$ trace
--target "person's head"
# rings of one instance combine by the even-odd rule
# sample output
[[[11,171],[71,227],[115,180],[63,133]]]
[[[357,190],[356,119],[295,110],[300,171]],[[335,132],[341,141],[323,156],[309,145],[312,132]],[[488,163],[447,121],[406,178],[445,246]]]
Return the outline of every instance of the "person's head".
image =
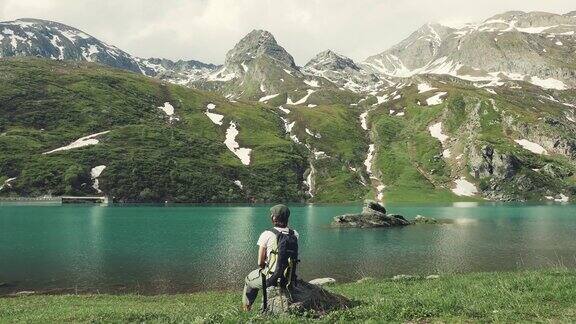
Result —
[[[273,206],[270,210],[270,214],[271,220],[274,225],[274,226],[283,228],[288,226],[288,222],[290,214],[290,211],[288,207],[284,205],[280,204],[279,205]]]

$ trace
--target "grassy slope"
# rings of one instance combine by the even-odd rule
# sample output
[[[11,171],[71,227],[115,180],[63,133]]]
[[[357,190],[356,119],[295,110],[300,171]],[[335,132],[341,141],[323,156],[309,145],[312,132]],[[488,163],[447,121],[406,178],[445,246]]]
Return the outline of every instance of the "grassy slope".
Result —
[[[370,114],[370,122],[373,126],[373,136],[377,145],[376,167],[380,170],[384,182],[387,186],[385,196],[386,201],[440,201],[471,200],[475,198],[458,197],[450,193],[454,177],[464,176],[482,189],[487,188],[491,179],[474,179],[469,173],[471,168],[467,163],[467,153],[474,146],[479,148],[489,144],[501,154],[511,154],[521,161],[521,166],[514,178],[498,184],[499,190],[516,199],[541,200],[546,196],[564,192],[569,196],[574,186],[575,163],[564,156],[556,155],[547,156],[534,154],[520,147],[512,140],[525,137],[505,123],[504,118],[512,119],[516,128],[537,126],[543,133],[574,141],[574,133],[567,127],[564,112],[568,107],[543,98],[550,94],[541,89],[522,83],[523,89],[520,95],[518,90],[499,87],[495,95],[467,84],[439,82],[438,78],[421,77],[438,90],[419,94],[415,85],[400,90],[402,98],[381,105]],[[451,159],[443,159],[441,155],[443,149],[439,141],[431,137],[427,127],[439,121],[443,122],[443,132],[456,142]],[[419,105],[440,90],[449,93],[442,104],[433,106]],[[550,163],[560,176],[555,177],[533,170],[541,168]],[[389,109],[406,112],[404,117],[390,115]],[[477,127],[473,115],[477,105],[479,105]],[[560,126],[553,126],[545,120],[557,120],[561,122]],[[568,91],[561,94],[567,102],[570,95]],[[462,160],[458,161],[453,157],[464,152]],[[468,131],[471,127],[475,129],[473,137]],[[495,109],[491,100],[497,105]]]
[[[91,64],[32,59],[0,60],[0,153],[0,174],[4,177],[18,177],[11,191],[2,194],[31,195],[93,194],[89,172],[91,167],[102,164],[107,166],[100,179],[101,188],[108,194],[123,200],[140,201],[173,201],[206,202],[214,201],[281,200],[297,201],[303,199],[302,176],[306,155],[284,136],[278,116],[268,108],[253,104],[241,102],[232,104],[220,96],[163,83],[135,74]],[[253,149],[252,165],[245,167],[223,144],[227,125],[232,120],[236,120],[240,132],[237,142]],[[93,146],[47,155],[41,153],[67,144],[81,137],[106,130],[112,131],[101,137],[101,143]],[[216,111],[226,115],[223,126],[214,125],[204,114],[207,103],[216,103]],[[167,101],[172,104],[180,120],[170,123],[158,107]],[[242,180],[245,189],[241,190],[233,184],[233,180]]]
[[[315,201],[330,202],[341,202],[364,199],[367,189],[361,185],[359,174],[350,170],[350,166],[361,170],[364,157],[367,151],[366,139],[358,123],[356,112],[343,105],[322,105],[312,108],[302,106],[294,107],[287,117],[296,123],[292,131],[299,139],[316,150],[325,152],[328,156],[327,158],[314,159],[312,162],[316,170],[315,185]],[[306,128],[315,135],[320,134],[319,138],[306,134]]]
[[[576,272],[550,271],[447,275],[437,279],[418,279],[394,281],[369,279],[358,283],[341,284],[328,288],[359,302],[359,306],[347,310],[332,312],[319,319],[325,322],[348,321],[405,322],[409,321],[438,322],[528,322],[572,322],[576,315]],[[119,296],[95,295],[34,296],[10,298],[0,298],[0,322],[90,322],[99,321],[112,322],[218,322],[259,321],[294,322],[313,321],[311,317],[295,316],[280,318],[264,317],[256,312],[244,313],[239,311],[239,292],[210,292],[185,295],[155,296],[123,295]]]

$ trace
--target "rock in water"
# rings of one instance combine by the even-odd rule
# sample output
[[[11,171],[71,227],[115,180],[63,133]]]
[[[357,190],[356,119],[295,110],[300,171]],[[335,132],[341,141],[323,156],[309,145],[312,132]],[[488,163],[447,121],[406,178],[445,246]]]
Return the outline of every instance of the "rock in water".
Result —
[[[362,228],[379,227],[386,227],[410,225],[410,222],[406,220],[403,216],[394,214],[386,214],[386,210],[384,206],[372,200],[367,200],[364,206],[361,214],[351,214],[334,217],[333,226],[342,227],[358,227]]]
[[[268,312],[272,314],[277,314],[300,313],[310,311],[321,314],[334,310],[348,308],[352,306],[352,301],[341,295],[332,293],[316,285],[298,279],[295,287],[286,291],[282,291],[276,287],[272,287],[268,288]]]
[[[435,224],[439,222],[436,219],[432,218],[428,218],[421,215],[417,215],[414,220],[414,223],[421,224]]]

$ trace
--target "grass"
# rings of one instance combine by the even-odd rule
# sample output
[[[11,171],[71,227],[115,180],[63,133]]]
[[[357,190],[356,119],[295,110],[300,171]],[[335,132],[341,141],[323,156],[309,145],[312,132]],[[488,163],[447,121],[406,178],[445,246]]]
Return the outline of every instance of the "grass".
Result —
[[[149,296],[133,295],[36,295],[11,298],[0,298],[0,322],[199,322],[206,323],[264,321],[291,323],[312,321],[335,322],[572,322],[576,316],[576,272],[564,270],[542,270],[525,272],[503,272],[443,275],[438,279],[423,279],[385,280],[367,279],[354,283],[341,284],[329,287],[331,291],[342,294],[358,302],[358,306],[346,310],[336,311],[318,318],[302,315],[293,315],[285,317],[265,317],[255,310],[249,313],[239,311],[239,292],[212,292],[189,294]]]

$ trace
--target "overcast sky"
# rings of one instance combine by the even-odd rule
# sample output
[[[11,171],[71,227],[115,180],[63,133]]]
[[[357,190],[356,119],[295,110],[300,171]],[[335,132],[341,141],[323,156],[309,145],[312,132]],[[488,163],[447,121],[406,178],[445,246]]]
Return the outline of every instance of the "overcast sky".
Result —
[[[426,22],[462,23],[483,20],[495,14],[510,10],[539,11],[565,13],[576,9],[576,0],[488,0],[478,1],[456,0],[126,0],[0,0],[0,21],[11,20],[25,17],[40,18],[61,22],[80,29],[106,42],[139,57],[163,57],[173,59],[194,59],[211,63],[222,63],[226,52],[244,35],[253,29],[266,29],[274,34],[278,42],[292,54],[299,65],[303,65],[318,52],[329,48],[357,60],[362,60],[368,56],[378,53],[397,43]]]

